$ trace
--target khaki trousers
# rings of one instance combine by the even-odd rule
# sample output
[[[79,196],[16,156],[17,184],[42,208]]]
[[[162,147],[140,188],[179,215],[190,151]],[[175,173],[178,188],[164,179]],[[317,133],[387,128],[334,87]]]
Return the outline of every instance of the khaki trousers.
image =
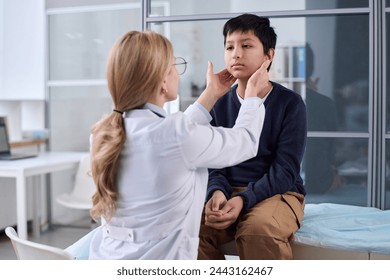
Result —
[[[275,260],[292,259],[292,251],[290,243],[294,238],[294,234],[299,228],[302,222],[304,211],[304,196],[293,192],[289,192],[284,194],[271,197],[259,203],[252,208],[245,214],[239,217],[236,224],[224,230],[218,230],[204,225],[204,211],[203,213],[200,232],[200,241],[198,253],[198,259],[203,260],[212,260],[225,259],[224,255],[218,248],[223,244],[235,240],[237,249],[240,259],[245,260]],[[244,188],[234,188],[233,194],[243,189]]]

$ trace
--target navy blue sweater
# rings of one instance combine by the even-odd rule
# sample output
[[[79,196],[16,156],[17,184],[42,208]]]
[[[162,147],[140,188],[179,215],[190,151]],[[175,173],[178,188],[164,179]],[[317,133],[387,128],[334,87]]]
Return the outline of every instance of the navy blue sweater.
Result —
[[[307,128],[306,113],[306,108],[301,96],[277,83],[272,82],[273,88],[266,99],[264,104],[266,109],[264,124],[260,139],[259,147],[257,156],[238,165],[222,169],[210,169],[207,197],[207,201],[215,190],[222,190],[228,198],[232,195],[232,186],[248,187],[245,191],[238,193],[244,200],[244,212],[263,200],[278,194],[283,194],[289,191],[306,194],[300,174],[300,169],[306,143]],[[237,84],[216,103],[211,112],[213,119],[211,123],[214,126],[233,127],[241,105],[236,93]]]

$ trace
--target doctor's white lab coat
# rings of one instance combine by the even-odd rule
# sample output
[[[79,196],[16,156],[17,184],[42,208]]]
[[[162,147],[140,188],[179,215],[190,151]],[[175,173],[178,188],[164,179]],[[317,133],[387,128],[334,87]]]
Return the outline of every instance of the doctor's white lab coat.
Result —
[[[117,180],[119,196],[116,213],[110,222],[103,221],[90,242],[89,259],[147,259],[151,260],[164,259],[197,259],[198,237],[208,178],[208,168],[220,168],[237,164],[256,155],[265,113],[265,109],[259,98],[249,98],[243,103],[234,128],[217,128],[209,125],[210,116],[200,104],[191,105],[186,111],[168,115],[160,108],[149,104],[143,109],[132,110],[125,114],[124,120],[127,139],[121,154]]]

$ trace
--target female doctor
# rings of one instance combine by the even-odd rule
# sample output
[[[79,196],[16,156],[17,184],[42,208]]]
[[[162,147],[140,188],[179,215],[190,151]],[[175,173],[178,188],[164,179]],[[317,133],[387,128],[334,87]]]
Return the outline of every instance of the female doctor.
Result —
[[[245,99],[234,127],[230,129],[210,127],[209,122],[211,118],[208,112],[235,80],[225,69],[215,75],[209,62],[207,77],[207,87],[197,101],[184,112],[167,115],[163,108],[165,102],[177,99],[179,76],[178,67],[187,66],[185,61],[174,57],[172,44],[165,37],[151,31],[141,32],[133,31],[124,35],[112,48],[108,61],[107,72],[108,85],[115,110],[93,126],[91,138],[91,157],[92,175],[98,190],[93,197],[93,207],[90,215],[95,219],[101,219],[101,225],[93,235],[89,248],[89,259],[196,259],[201,215],[204,202],[208,176],[208,168],[220,168],[237,164],[256,155],[264,118],[265,109],[257,95],[268,83],[267,62],[256,72],[248,82]]]

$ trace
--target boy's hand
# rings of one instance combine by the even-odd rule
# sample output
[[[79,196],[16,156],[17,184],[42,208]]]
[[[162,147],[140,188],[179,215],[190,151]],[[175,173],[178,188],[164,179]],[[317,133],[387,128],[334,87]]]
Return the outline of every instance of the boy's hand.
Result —
[[[249,79],[247,85],[245,92],[245,97],[255,97],[259,96],[262,91],[263,90],[268,86],[269,78],[268,72],[267,69],[271,62],[270,60],[266,60],[257,71],[255,71]]]
[[[219,210],[223,208],[223,206],[226,204],[227,200],[223,192],[219,190],[215,190],[217,191],[214,191],[212,196],[208,201],[205,206],[206,222],[209,216],[221,216],[222,214],[223,213]]]
[[[205,225],[217,229],[226,229],[236,221],[241,211],[243,206],[243,202],[242,198],[238,196],[234,197],[227,201],[224,195],[221,191],[215,191],[211,199],[207,203],[205,207]]]

